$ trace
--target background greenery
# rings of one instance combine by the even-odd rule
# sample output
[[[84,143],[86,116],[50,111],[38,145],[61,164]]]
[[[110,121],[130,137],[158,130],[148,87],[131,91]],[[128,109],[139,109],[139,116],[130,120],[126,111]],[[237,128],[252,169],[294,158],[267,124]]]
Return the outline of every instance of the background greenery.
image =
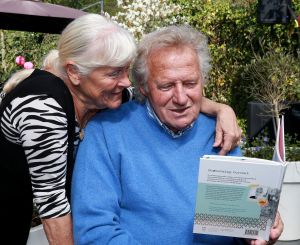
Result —
[[[0,85],[9,77],[11,73],[15,71],[20,69],[15,63],[16,56],[21,55],[25,57],[26,61],[32,61],[36,67],[40,67],[42,59],[48,52],[50,50],[56,47],[56,45],[59,35],[50,34],[44,33],[22,32],[21,31],[5,30],[0,30],[0,62],[1,60],[0,69]],[[98,2],[98,4],[89,8],[84,11],[88,12],[95,13],[100,13],[100,5],[100,1],[90,0],[75,0],[71,1],[67,0],[48,0],[43,2],[58,4],[74,8],[81,9],[88,6]],[[104,0],[104,10],[114,14],[118,11],[117,4],[116,0]]]
[[[299,57],[296,52],[300,45],[299,41],[300,29],[294,27],[294,23],[269,25],[256,23],[258,0],[143,0],[132,1],[128,0],[104,0],[104,11],[122,24],[130,29],[138,40],[143,34],[161,26],[172,23],[188,23],[205,33],[208,37],[211,54],[213,59],[212,63],[213,67],[209,81],[205,88],[206,96],[220,102],[226,103],[232,106],[237,113],[241,127],[245,130],[247,102],[253,99],[253,94],[249,93],[249,81],[257,82],[253,76],[248,72],[248,80],[245,76],[252,65],[260,62],[269,65],[268,55],[272,52],[285,60],[287,54],[293,71],[291,79],[283,81],[288,89],[284,100],[296,101],[300,98],[300,75]],[[32,61],[38,68],[44,55],[51,49],[55,47],[58,36],[49,34],[0,30],[0,57],[1,61],[0,68],[0,81],[5,81],[13,71],[20,69],[15,63],[15,57],[21,55],[25,57],[27,61]],[[63,5],[80,9],[100,1],[90,0],[47,0],[46,2]],[[297,16],[300,14],[300,1],[292,0],[292,7]],[[100,13],[100,4],[84,10],[88,12]],[[268,76],[264,83],[268,83],[272,76]]]
[[[210,82],[206,88],[206,94],[210,97],[218,101],[228,103],[232,106],[241,118],[246,117],[246,104],[251,99],[248,95],[246,90],[247,81],[243,80],[242,74],[246,65],[251,63],[255,59],[255,55],[263,55],[269,50],[286,53],[295,53],[299,44],[298,36],[296,34],[297,29],[293,28],[293,24],[284,25],[280,24],[272,25],[259,24],[256,20],[257,12],[257,5],[258,1],[252,0],[243,0],[237,1],[227,0],[213,1],[193,0],[189,1],[183,0],[173,0],[183,5],[182,14],[189,17],[189,23],[201,30],[209,36],[211,53],[213,60],[213,68]],[[300,12],[300,1],[293,1],[293,8],[297,14]]]

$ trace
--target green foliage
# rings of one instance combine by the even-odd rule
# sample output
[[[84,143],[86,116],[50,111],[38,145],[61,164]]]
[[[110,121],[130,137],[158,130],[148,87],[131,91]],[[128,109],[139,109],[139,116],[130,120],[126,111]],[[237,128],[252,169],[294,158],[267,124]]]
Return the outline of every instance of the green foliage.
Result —
[[[290,161],[300,161],[300,140],[297,140],[297,139],[296,135],[295,137],[288,135],[285,136],[286,148],[286,152],[287,160]]]
[[[14,31],[0,30],[1,39],[0,40],[0,87],[3,82],[14,72],[20,69],[15,63],[16,56],[21,55],[25,57],[26,61],[31,61],[36,67],[40,67],[42,59],[50,50],[56,47],[57,42],[59,35],[48,34],[44,33],[38,33],[28,32]],[[66,6],[79,9],[86,7],[92,4],[98,2],[93,0],[77,0],[73,1],[63,0],[46,0],[42,2],[44,2]],[[104,0],[104,10],[110,14],[114,14],[118,9],[116,0]],[[87,12],[100,13],[100,0],[98,4],[89,8],[85,10]]]
[[[299,95],[298,91],[300,83],[300,54],[298,58],[293,55],[288,53],[278,52],[272,50],[261,56],[257,56],[255,60],[250,64],[246,65],[242,74],[245,82],[246,80],[245,91],[245,95],[249,95],[250,98],[270,105],[270,112],[265,112],[265,114],[269,114],[278,119],[282,111],[289,106],[288,102],[293,102],[297,100]]]
[[[118,6],[117,5],[117,1],[115,0],[104,0],[104,11],[108,13],[112,16],[116,14],[119,10]]]
[[[155,9],[155,1],[151,1],[151,8],[139,8],[140,12],[134,13],[139,9],[127,9],[126,6],[135,6],[143,2],[146,7],[146,1],[134,1],[126,0],[126,5],[118,7],[117,0],[104,0],[104,10],[112,16],[120,10],[121,16],[118,20],[126,20],[121,24],[126,25],[131,21],[137,33],[143,33],[166,23],[172,23],[187,22],[208,35],[213,67],[209,81],[205,88],[206,96],[218,101],[230,104],[235,110],[240,118],[246,118],[246,105],[250,98],[247,93],[247,87],[248,81],[243,76],[246,67],[254,62],[257,57],[263,57],[269,50],[274,50],[278,53],[284,53],[295,54],[298,46],[299,37],[292,23],[285,25],[280,24],[272,25],[259,24],[256,20],[257,0],[174,0],[160,1],[162,6],[166,6],[171,2],[180,7],[173,11],[173,15],[163,15],[167,12],[162,7]],[[1,61],[0,77],[3,82],[11,72],[19,68],[15,65],[14,60],[17,55],[23,55],[27,59],[38,65],[42,56],[55,46],[57,37],[44,34],[2,31],[5,41],[0,43],[0,50],[5,44],[4,51],[0,53]],[[61,0],[44,0],[48,2],[80,9],[98,2],[93,0],[77,0],[73,1]],[[295,99],[300,99],[300,86],[297,82],[293,88]],[[99,4],[84,10],[88,12],[100,13],[100,0]],[[296,14],[300,13],[300,1],[293,1],[293,7]],[[146,18],[153,16],[150,21]],[[144,22],[137,21],[144,18]]]
[[[101,7],[100,0],[72,0],[74,1],[66,0],[47,0],[43,2],[61,5],[77,9],[84,9],[85,12],[101,14]],[[103,10],[111,15],[115,15],[118,10],[117,5],[117,0],[103,0]]]
[[[266,129],[260,134],[256,137],[251,139],[249,138],[244,138],[243,142],[241,146],[243,153],[244,156],[251,157],[266,159],[271,160],[273,156],[275,141],[270,139],[268,134],[268,130]],[[286,161],[300,161],[300,140],[297,139],[297,135],[290,135],[286,134],[285,137],[285,145]]]
[[[36,67],[40,67],[43,56],[47,54],[49,50],[55,48],[58,36],[58,35],[38,33],[27,32],[11,31],[2,30],[0,31],[3,38],[1,42],[0,49],[5,51],[0,53],[1,66],[0,73],[0,81],[3,82],[10,76],[10,74],[21,68],[16,65],[15,60],[16,56],[21,55],[25,57],[26,61],[31,61]]]
[[[242,131],[242,135],[246,135],[247,122],[245,118],[237,118],[237,121],[239,126]]]
[[[213,59],[212,63],[213,67],[210,80],[205,89],[206,95],[218,101],[228,103],[232,105],[240,117],[245,117],[246,105],[249,99],[244,95],[243,80],[241,74],[245,66],[250,63],[255,58],[253,54],[263,54],[262,46],[266,51],[274,49],[285,52],[294,52],[297,48],[297,38],[295,31],[292,27],[292,23],[288,25],[283,25],[279,24],[271,26],[257,23],[256,18],[257,1],[251,0],[174,0],[172,1],[182,6],[181,14],[187,17],[189,23],[203,32],[209,37],[209,41],[211,53]],[[300,10],[300,2],[294,2],[294,8],[296,12]]]
[[[75,8],[79,9],[81,4],[79,3],[82,1],[76,0],[71,0],[73,1],[65,0],[49,0],[45,1],[42,2],[45,2],[53,4],[56,4],[69,7],[74,8]]]
[[[272,159],[274,150],[275,142],[274,140],[270,140],[268,136],[268,130],[264,130],[263,132],[256,137],[251,139],[252,138],[247,137],[243,139],[243,142],[241,146],[243,153],[244,156],[251,157],[266,159],[270,160]]]

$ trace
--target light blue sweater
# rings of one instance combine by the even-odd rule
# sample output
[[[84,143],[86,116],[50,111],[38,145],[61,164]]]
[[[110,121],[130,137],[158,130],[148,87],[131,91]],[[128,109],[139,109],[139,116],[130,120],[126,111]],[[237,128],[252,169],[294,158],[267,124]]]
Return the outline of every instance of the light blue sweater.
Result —
[[[163,245],[214,244],[219,245],[238,244],[238,239],[217,236],[197,235],[192,233],[194,215],[199,159],[203,154],[217,154],[217,149],[213,149],[215,123],[215,119],[201,114],[192,129],[188,130],[183,136],[174,139],[148,115],[145,106],[130,101],[119,109],[99,113],[90,121],[86,128],[84,141],[80,144],[73,175],[72,196],[72,208],[74,227],[75,244],[118,244],[122,245],[131,244],[152,244]],[[237,149],[231,154],[239,156],[241,152]]]

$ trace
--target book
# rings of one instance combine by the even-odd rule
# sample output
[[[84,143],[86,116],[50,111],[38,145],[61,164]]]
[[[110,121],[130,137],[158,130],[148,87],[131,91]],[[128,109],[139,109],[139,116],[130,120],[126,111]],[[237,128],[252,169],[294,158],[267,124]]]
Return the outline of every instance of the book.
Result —
[[[255,158],[230,156],[206,155],[200,159],[200,163],[198,181],[198,189],[196,199],[196,203],[193,232],[197,233],[235,237],[257,239],[269,240],[270,231],[274,221],[278,207],[281,189],[286,167],[286,163],[282,162]]]
[[[277,212],[284,174],[286,169],[285,156],[284,127],[284,116],[277,120],[277,127],[275,147],[272,161],[256,158],[220,156],[207,155],[200,159],[200,163],[198,183],[198,189],[194,221],[194,232],[198,233],[238,237],[244,238],[269,240],[269,234]]]

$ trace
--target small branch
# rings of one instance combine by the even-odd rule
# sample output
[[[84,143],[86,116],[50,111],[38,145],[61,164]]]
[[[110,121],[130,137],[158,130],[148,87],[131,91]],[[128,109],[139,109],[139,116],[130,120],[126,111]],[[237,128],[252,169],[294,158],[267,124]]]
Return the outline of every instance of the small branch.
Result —
[[[277,124],[278,126],[277,122],[277,118],[273,117],[272,118],[273,127],[275,138],[277,134]]]
[[[3,30],[0,30],[0,34],[1,50],[1,66],[5,73],[6,71],[7,73],[7,67],[5,59],[6,53],[5,49],[4,34]]]

